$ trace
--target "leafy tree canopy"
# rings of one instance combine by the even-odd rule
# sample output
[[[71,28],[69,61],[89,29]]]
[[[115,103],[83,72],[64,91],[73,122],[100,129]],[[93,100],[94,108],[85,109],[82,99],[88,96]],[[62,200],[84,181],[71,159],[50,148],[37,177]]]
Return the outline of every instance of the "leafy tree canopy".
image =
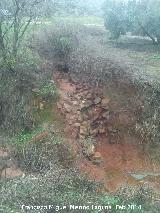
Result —
[[[154,44],[159,44],[160,42],[160,1],[158,0],[128,0],[130,1],[107,0],[104,5],[105,23],[106,28],[110,30],[111,34],[111,37],[115,39],[119,38],[120,35],[125,33],[127,32],[131,32],[134,34],[147,36],[151,38]]]

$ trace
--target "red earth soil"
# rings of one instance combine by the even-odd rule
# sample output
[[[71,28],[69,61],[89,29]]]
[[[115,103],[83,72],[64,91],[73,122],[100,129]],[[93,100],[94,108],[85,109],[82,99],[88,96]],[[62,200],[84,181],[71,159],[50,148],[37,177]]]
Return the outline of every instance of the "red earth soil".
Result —
[[[126,134],[120,142],[119,144],[110,144],[107,136],[100,135],[96,137],[97,144],[96,147],[96,152],[100,153],[102,159],[102,163],[98,165],[92,164],[94,163],[83,155],[77,159],[77,166],[81,172],[87,174],[88,177],[97,181],[102,181],[106,190],[110,192],[114,192],[120,187],[127,185],[142,185],[146,183],[160,191],[160,176],[152,178],[152,182],[150,177],[140,180],[136,179],[130,175],[131,172],[136,173],[156,173],[160,172],[160,166],[153,164],[147,154],[142,150],[138,144],[140,139],[136,136],[132,136]],[[63,99],[66,93],[71,93],[75,92],[76,87],[75,83],[71,82],[70,78],[57,74],[53,77],[58,86],[60,95],[60,100]],[[70,127],[66,125],[65,132],[66,142],[70,144],[74,151],[75,157],[80,151],[80,145],[78,142],[78,140],[71,136],[71,132]]]

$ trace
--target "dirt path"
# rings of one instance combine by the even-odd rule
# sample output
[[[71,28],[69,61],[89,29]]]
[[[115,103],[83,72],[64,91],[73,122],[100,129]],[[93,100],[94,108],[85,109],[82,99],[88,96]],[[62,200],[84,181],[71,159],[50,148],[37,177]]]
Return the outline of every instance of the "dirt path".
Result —
[[[113,111],[108,97],[104,96],[102,88],[96,88],[87,84],[77,82],[72,80],[69,75],[56,74],[54,78],[58,86],[60,95],[60,99],[57,106],[61,115],[65,120],[65,132],[66,140],[72,147],[78,157],[77,160],[77,165],[81,172],[86,173],[92,179],[103,181],[105,185],[105,189],[111,192],[115,191],[120,187],[127,185],[140,186],[144,184],[147,184],[157,190],[160,190],[160,167],[152,162],[150,160],[148,156],[141,148],[138,144],[140,143],[140,139],[135,135],[128,134],[127,128],[130,128],[128,124],[128,119],[125,113],[117,114]],[[118,128],[122,126],[126,128]],[[92,137],[92,141],[88,139]]]

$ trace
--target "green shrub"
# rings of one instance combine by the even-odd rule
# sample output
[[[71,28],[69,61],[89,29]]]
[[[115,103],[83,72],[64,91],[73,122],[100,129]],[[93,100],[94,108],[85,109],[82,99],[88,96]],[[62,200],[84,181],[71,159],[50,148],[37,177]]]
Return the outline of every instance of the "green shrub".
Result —
[[[38,76],[43,76],[40,68],[41,66],[38,56],[32,53],[32,51],[26,49],[25,53],[24,55],[24,51],[20,52],[18,56],[16,61],[11,59],[10,60],[9,64],[13,63],[12,64],[12,71],[8,69],[7,63],[4,64],[1,60],[0,69],[0,109],[1,107],[0,114],[0,124],[1,130],[7,134],[14,134],[24,128],[28,129],[32,129],[33,124],[31,112],[28,110],[31,104],[32,94],[32,89],[35,85],[43,80]]]
[[[34,137],[40,133],[41,133],[45,130],[42,128],[37,128],[37,129],[31,132],[27,132],[23,131],[16,136],[10,139],[10,144],[14,145],[18,148],[19,147],[21,147],[32,140]]]
[[[63,59],[64,57],[64,60],[66,56],[67,58],[68,53],[69,55],[73,48],[73,42],[70,37],[66,35],[66,36],[62,34],[63,35],[56,36],[58,37],[54,36],[50,37],[50,41],[49,41],[54,52],[56,56],[61,58]]]
[[[66,23],[58,23],[58,21],[55,25],[51,26],[47,29],[44,31],[38,32],[40,33],[36,35],[36,39],[33,40],[33,44],[32,44],[39,53],[40,54],[44,57],[46,57],[52,60],[53,61],[53,65],[56,65],[60,63],[67,63],[68,58],[73,51],[78,47],[78,37],[79,29],[74,24],[70,25]]]
[[[50,97],[55,99],[58,98],[58,91],[55,85],[56,84],[50,83],[48,83],[44,85],[38,90],[40,91],[37,91],[36,95],[38,95],[42,97],[43,98],[48,98]]]
[[[61,159],[58,154],[60,149],[62,155],[63,151],[63,147],[62,138],[57,135],[49,135],[43,128],[39,128],[34,131],[29,133],[27,133],[23,132],[10,140],[10,144],[13,146],[11,154],[17,161],[19,165],[23,170],[35,172],[41,172],[45,171],[50,168],[50,163],[52,163],[55,161],[59,161],[63,160]]]

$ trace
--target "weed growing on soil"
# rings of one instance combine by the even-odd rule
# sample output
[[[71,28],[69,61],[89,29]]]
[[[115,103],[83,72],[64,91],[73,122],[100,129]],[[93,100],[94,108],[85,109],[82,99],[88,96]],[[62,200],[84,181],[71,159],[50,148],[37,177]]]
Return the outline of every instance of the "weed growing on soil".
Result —
[[[34,137],[40,133],[41,133],[45,130],[42,128],[38,128],[32,132],[26,132],[24,131],[19,134],[16,136],[10,139],[10,143],[13,145],[14,145],[18,148],[19,147],[21,147],[32,140]]]
[[[43,172],[47,170],[45,169],[50,169],[50,165],[54,162],[54,163],[61,160],[58,156],[59,151],[61,146],[61,154],[63,153],[62,150],[63,147],[62,138],[56,135],[49,135],[49,134],[46,130],[42,128],[39,128],[34,131],[29,133],[27,133],[23,132],[16,137],[15,137],[10,140],[10,144],[12,145],[12,149],[11,154],[17,161],[19,165],[23,170],[33,172]]]
[[[47,173],[43,176],[36,176],[38,177],[31,176],[27,176],[23,178],[19,179],[10,180],[4,183],[1,182],[1,208],[5,213],[9,209],[17,213],[24,212],[26,211],[21,209],[21,205],[32,206],[30,205],[37,206],[47,205],[60,206],[64,205],[69,206],[70,204],[77,205],[84,205],[90,202],[98,203],[97,195],[96,191],[98,186],[93,182],[87,181],[85,177],[80,177],[76,171],[69,170],[65,170],[61,168],[54,167],[53,170]],[[43,210],[40,212],[54,212],[54,208],[49,211]],[[65,210],[65,212],[75,212],[73,209],[73,211]],[[33,210],[30,210],[31,213],[37,211]]]
[[[141,213],[145,212],[150,209],[152,209],[152,212],[159,212],[159,204],[152,201],[153,196],[149,196],[151,195],[147,189],[129,189],[131,190],[124,189],[116,195],[110,195],[106,193],[101,192],[103,186],[101,184],[97,183],[87,180],[85,176],[81,176],[77,171],[73,170],[68,170],[60,168],[55,167],[44,175],[28,176],[22,178],[11,180],[4,182],[0,181],[1,191],[0,197],[1,201],[1,208],[3,212],[11,212],[15,213],[26,212],[26,209],[21,208],[22,205],[29,206],[30,208],[29,212],[33,213],[38,211],[31,209],[31,206],[48,206],[53,204],[54,208],[50,210],[41,209],[40,213],[41,212],[55,212],[55,206],[66,206],[65,212],[74,213],[76,209],[70,209],[69,207],[70,205],[81,206],[89,206],[89,210],[86,211],[90,213],[96,213],[100,211],[94,206],[111,206],[111,210],[106,210],[114,213],[116,213],[123,211],[116,209],[116,205],[124,206],[126,207],[125,212],[128,213],[132,212]],[[134,210],[130,208],[129,209],[129,205],[134,205]],[[84,210],[77,210],[80,212],[84,212]],[[107,212],[103,210],[100,212]],[[92,205],[95,207],[92,209]]]
[[[56,87],[53,83],[48,83],[44,85],[37,91],[36,95],[38,95],[42,97],[43,99],[54,98],[54,100],[58,98],[58,91]]]

